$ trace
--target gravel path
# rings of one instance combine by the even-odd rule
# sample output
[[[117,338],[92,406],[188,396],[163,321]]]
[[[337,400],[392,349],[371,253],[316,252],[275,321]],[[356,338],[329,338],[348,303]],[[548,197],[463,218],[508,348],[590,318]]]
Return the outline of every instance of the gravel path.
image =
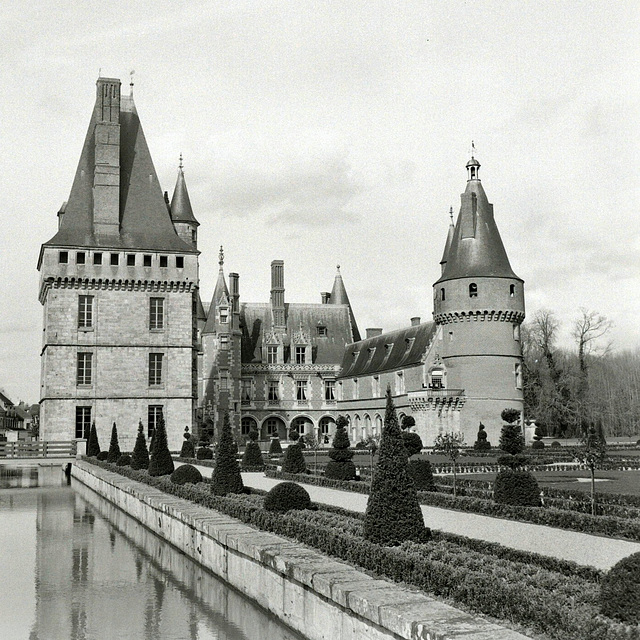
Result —
[[[426,525],[435,529],[501,544],[508,547],[547,555],[606,570],[623,558],[640,550],[640,543],[592,535],[561,529],[428,506],[421,505]],[[368,495],[305,484],[312,501],[341,507],[364,513],[368,499]],[[282,481],[265,477],[261,472],[241,473],[246,486],[264,490],[268,490]],[[211,468],[198,466],[204,477],[211,477]]]

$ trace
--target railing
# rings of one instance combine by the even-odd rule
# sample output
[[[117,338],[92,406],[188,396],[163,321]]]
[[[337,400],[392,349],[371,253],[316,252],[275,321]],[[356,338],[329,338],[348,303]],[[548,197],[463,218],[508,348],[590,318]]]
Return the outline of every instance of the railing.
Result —
[[[69,457],[75,457],[77,449],[77,441],[34,441],[32,442],[0,442],[0,458]]]

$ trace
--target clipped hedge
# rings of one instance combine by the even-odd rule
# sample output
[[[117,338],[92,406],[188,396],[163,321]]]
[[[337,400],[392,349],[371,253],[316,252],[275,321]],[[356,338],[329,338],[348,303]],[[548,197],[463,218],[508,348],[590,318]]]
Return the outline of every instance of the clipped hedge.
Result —
[[[118,459],[116,463],[119,467],[126,466],[130,466],[132,460],[130,455],[128,454],[122,454]]]
[[[404,542],[400,547],[384,547],[362,539],[363,519],[339,513],[323,511],[291,511],[284,514],[270,512],[262,508],[263,498],[256,495],[213,496],[204,485],[173,485],[168,478],[150,478],[147,473],[123,468],[122,474],[177,496],[217,510],[264,530],[288,537],[389,579],[415,586],[431,594],[449,599],[482,614],[525,626],[525,633],[535,633],[559,640],[628,640],[639,637],[640,628],[620,623],[598,614],[599,575],[587,568],[572,573],[566,562],[543,558],[542,562],[563,563],[562,571],[549,570],[534,561],[535,554],[527,554],[516,560],[508,555],[524,553],[511,550],[495,553],[499,545],[474,541],[469,544],[481,544],[478,550],[438,535],[429,543]],[[104,469],[117,470],[114,466],[93,462]]]
[[[213,460],[213,450],[208,447],[200,447],[197,451],[196,456],[197,460]]]
[[[497,476],[494,483],[494,498],[497,503],[502,504],[535,507],[540,506],[540,490],[537,482],[534,476],[529,472],[517,470],[503,470]]]
[[[603,614],[622,622],[636,625],[640,623],[640,551],[620,560],[605,576],[602,585],[600,597],[601,601],[601,609]]]

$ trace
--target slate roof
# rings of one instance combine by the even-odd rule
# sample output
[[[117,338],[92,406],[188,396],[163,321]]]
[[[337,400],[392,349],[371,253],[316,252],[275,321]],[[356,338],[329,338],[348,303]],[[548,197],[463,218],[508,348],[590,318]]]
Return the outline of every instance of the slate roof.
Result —
[[[99,116],[99,103],[96,101],[69,198],[66,205],[61,225],[57,233],[42,246],[83,247],[95,247],[119,249],[133,249],[187,253],[197,252],[181,240],[176,233],[166,206],[149,150],[132,97],[122,95],[120,109],[120,234],[116,236],[101,237],[93,233],[93,185],[95,165],[95,146],[94,135]]]
[[[493,206],[489,202],[479,179],[468,180],[466,189],[461,198],[461,206],[450,245],[445,249],[446,263],[444,271],[436,284],[448,280],[467,277],[503,277],[521,280],[512,270],[493,215]]]
[[[216,330],[217,317],[216,316],[216,310],[222,298],[225,297],[228,302],[229,298],[229,292],[223,270],[221,268],[219,271],[218,277],[207,313],[207,320],[202,332],[203,334],[208,333],[214,333]],[[202,311],[204,314],[204,307]]]
[[[294,334],[300,332],[300,324],[312,342],[313,364],[339,364],[343,358],[345,346],[353,341],[353,337],[349,309],[348,305],[285,303],[287,331],[284,341],[285,346],[290,346]],[[242,303],[240,307],[240,325],[242,332],[242,363],[262,363],[262,348],[265,333],[271,330],[272,324],[271,307],[269,303]],[[327,337],[322,337],[317,334],[317,326],[327,327]]]
[[[345,349],[342,364],[341,378],[375,374],[381,372],[420,364],[427,348],[434,336],[437,328],[435,322],[427,322],[412,326],[383,334],[347,345]],[[388,350],[385,345],[392,345]]]
[[[335,305],[348,305],[351,321],[351,327],[354,341],[360,340],[361,336],[359,332],[355,318],[340,271],[340,267],[338,264],[333,286],[330,296],[329,303]]]

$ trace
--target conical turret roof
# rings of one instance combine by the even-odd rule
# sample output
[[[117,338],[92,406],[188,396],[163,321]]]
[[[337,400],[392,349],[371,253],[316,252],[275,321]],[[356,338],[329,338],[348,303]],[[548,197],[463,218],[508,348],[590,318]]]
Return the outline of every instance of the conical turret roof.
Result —
[[[446,241],[442,257],[440,262],[441,266],[446,264],[453,239],[455,228],[453,221],[453,209],[451,206],[450,211],[450,215],[451,221],[449,227]]]
[[[199,227],[199,223],[194,216],[185,180],[182,162],[182,156],[180,156],[180,162],[177,179],[173,195],[171,201],[170,209],[173,222],[185,222],[194,224]]]
[[[346,290],[340,271],[340,265],[337,265],[337,271],[334,282],[329,301],[330,304],[342,304],[348,306],[350,315],[354,342],[361,339],[355,318]]]
[[[489,203],[477,173],[480,163],[473,157],[467,165],[468,170],[473,169],[465,191],[461,196],[461,207],[450,244],[448,239],[445,249],[446,263],[441,277],[437,283],[458,278],[475,277],[497,277],[521,280],[512,270],[493,215],[493,205]]]
[[[93,215],[94,208],[93,193],[95,168],[96,126],[100,120],[100,103],[96,101],[69,198],[59,230],[45,245],[63,246],[102,247],[195,253],[195,249],[185,244],[177,235],[168,212],[149,150],[132,96],[121,96],[119,122],[120,127],[119,172],[119,233],[104,237],[95,233]]]

